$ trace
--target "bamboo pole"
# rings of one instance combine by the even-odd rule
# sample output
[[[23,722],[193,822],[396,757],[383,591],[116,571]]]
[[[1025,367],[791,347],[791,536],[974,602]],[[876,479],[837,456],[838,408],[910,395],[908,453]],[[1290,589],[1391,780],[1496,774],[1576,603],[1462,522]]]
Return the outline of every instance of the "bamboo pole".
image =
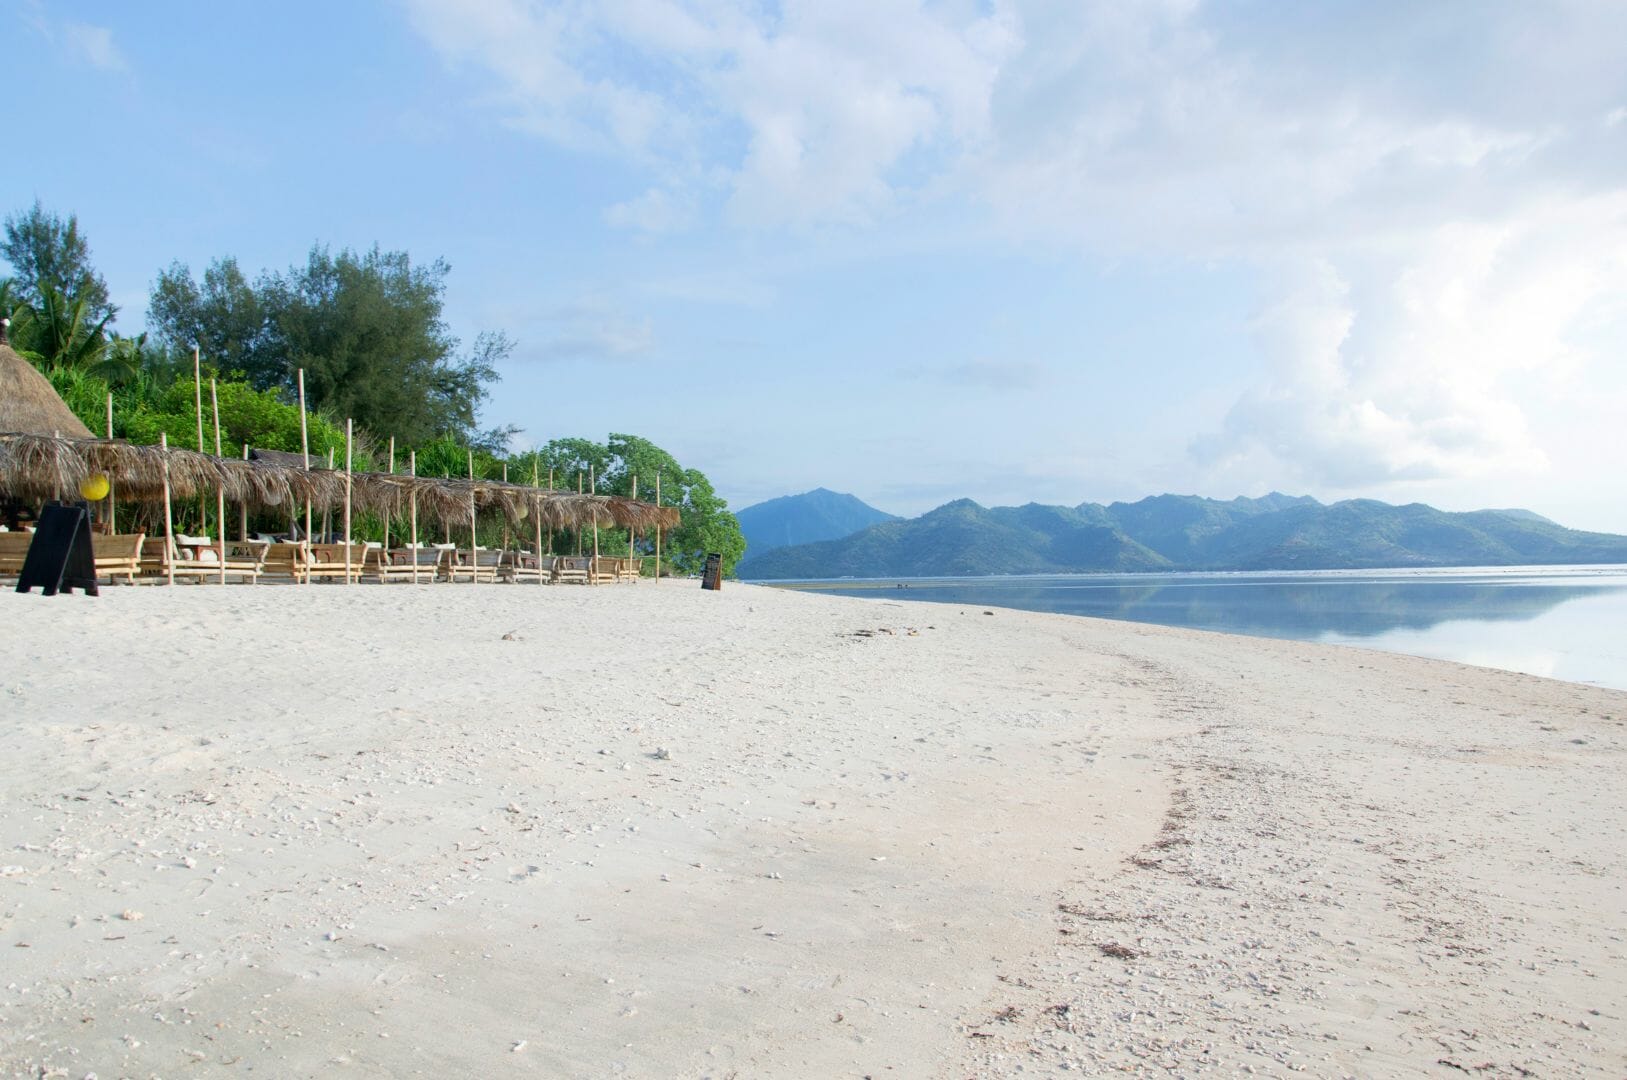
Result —
[[[224,487],[217,487],[217,519],[219,539],[219,584],[226,585],[226,536]],[[211,402],[213,418],[215,449],[215,457],[223,457],[219,415],[217,380],[211,378]]]
[[[654,583],[659,584],[661,576],[661,528],[658,522],[655,529],[655,572]],[[656,506],[658,510],[661,506],[661,473],[658,469],[656,480]]]
[[[596,504],[593,511],[592,558],[592,569],[590,573],[590,582],[596,585],[600,566],[599,561],[600,556],[599,541],[598,516]],[[596,496],[596,473],[590,464],[590,490],[592,495]]]
[[[507,515],[504,516],[502,545],[502,549],[506,551],[509,547],[510,541],[510,535]],[[502,466],[502,481],[506,485],[509,479],[508,474],[508,465],[506,459]]]
[[[542,541],[542,514],[539,500],[534,510],[535,542],[535,556],[537,561],[538,581],[539,585],[543,583],[542,570],[543,546]],[[537,460],[533,458],[533,489],[539,488],[539,468]]]
[[[550,466],[549,474],[548,489],[554,491],[554,469]],[[550,527],[548,538],[548,554],[552,556],[552,545],[554,530]]]
[[[171,497],[170,470],[167,452],[167,433],[160,432],[161,449],[164,453],[163,474],[163,496],[165,515],[165,555],[166,583],[172,586],[174,582],[173,556],[174,550],[173,515]]]
[[[579,522],[576,528],[576,556],[579,558],[582,554],[582,530]],[[578,476],[578,493],[580,496],[584,492],[582,472],[579,469]]]
[[[116,535],[116,508],[114,484],[110,475],[109,479],[108,510],[107,518],[109,535]],[[111,441],[114,437],[113,414],[113,395],[111,391],[107,394],[106,407],[106,424],[107,438]]]
[[[629,559],[636,559],[635,546],[636,528],[630,524],[628,531],[628,549]],[[631,496],[635,502],[638,497],[638,480],[636,472],[632,477]],[[635,569],[635,578],[641,573],[641,559]]]
[[[203,411],[201,397],[201,361],[199,348],[196,344],[193,349],[195,396],[195,407],[197,434],[197,449],[200,454],[205,452]],[[199,533],[207,533],[206,503],[203,494],[199,492]]]
[[[468,464],[469,478],[471,482],[470,493],[471,539],[471,583],[479,584],[479,576],[476,507],[474,484],[474,473],[471,448],[468,452]]]
[[[307,411],[303,367],[297,371],[297,383],[300,411],[303,463],[305,471],[310,471]],[[308,552],[311,541],[312,509],[309,497],[305,505],[305,516],[303,541]],[[310,574],[305,574],[303,584],[309,585],[311,581]]]
[[[345,563],[346,585],[353,584],[352,569],[352,552],[351,548],[352,536],[352,490],[353,440],[352,419],[347,417],[346,426],[345,496],[343,517],[345,553]]]
[[[327,543],[327,538],[332,535],[332,519],[331,506],[325,508],[323,522],[323,542]],[[333,472],[335,465],[335,449],[330,446],[328,450],[327,465],[327,471]]]
[[[248,541],[248,518],[247,501],[240,504],[240,541]],[[245,442],[242,457],[245,462],[249,461],[250,455],[250,446]],[[253,581],[257,583],[257,577]]]
[[[414,585],[419,584],[419,543],[416,490],[415,484],[410,493],[409,506],[413,568],[412,572]],[[416,451],[412,449],[409,453],[409,474],[416,478]]]
[[[387,565],[390,548],[390,531],[392,520],[392,515],[388,509],[385,514],[383,536],[381,566]],[[396,464],[395,439],[392,435],[389,441],[389,474],[394,476]]]

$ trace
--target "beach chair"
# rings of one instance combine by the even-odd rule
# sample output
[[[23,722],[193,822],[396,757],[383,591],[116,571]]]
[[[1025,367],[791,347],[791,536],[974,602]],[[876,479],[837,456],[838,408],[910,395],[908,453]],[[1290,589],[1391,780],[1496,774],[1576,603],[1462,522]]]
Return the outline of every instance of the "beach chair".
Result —
[[[95,569],[98,577],[105,577],[113,583],[121,576],[130,584],[140,572],[140,564],[144,533],[110,535],[92,534],[92,546]]]
[[[19,575],[29,547],[32,541],[33,533],[29,531],[15,531],[13,532],[0,532],[0,574],[15,576]]]
[[[32,540],[33,533],[25,531],[0,533],[0,577],[16,578],[20,576],[27,552]]]
[[[557,581],[564,584],[589,584],[589,568],[592,561],[590,557],[581,557],[567,556],[557,558],[555,576]]]
[[[552,584],[557,582],[556,566],[558,557],[545,555],[541,556],[531,552],[522,551],[511,553],[511,581],[536,581],[541,584]]]
[[[618,560],[617,577],[618,582],[637,583],[641,576],[642,559],[635,557],[623,557]]]
[[[294,582],[305,581],[310,565],[310,554],[304,542],[277,542],[268,545],[261,560],[261,575],[269,577],[284,577]]]
[[[345,579],[347,572],[346,545],[342,543],[321,543],[311,545],[311,561],[306,574],[313,579]],[[364,543],[351,543],[349,549],[348,572],[352,578],[359,579],[367,548]]]
[[[470,563],[467,549],[457,551],[450,568],[453,581],[496,582],[503,574],[503,558],[507,553],[501,550],[485,549],[476,549],[474,563]]]
[[[381,582],[404,580],[410,582],[414,580],[415,574],[418,581],[424,583],[447,580],[453,552],[451,548],[426,547],[408,548],[393,549],[379,559],[375,572]]]
[[[270,544],[262,541],[231,541],[193,548],[194,558],[176,558],[174,571],[176,576],[199,581],[218,580],[221,574],[221,562],[225,563],[225,576],[256,584],[262,573]]]
[[[587,558],[589,566],[588,571],[592,584],[614,584],[618,578],[616,564],[619,560],[611,557]]]

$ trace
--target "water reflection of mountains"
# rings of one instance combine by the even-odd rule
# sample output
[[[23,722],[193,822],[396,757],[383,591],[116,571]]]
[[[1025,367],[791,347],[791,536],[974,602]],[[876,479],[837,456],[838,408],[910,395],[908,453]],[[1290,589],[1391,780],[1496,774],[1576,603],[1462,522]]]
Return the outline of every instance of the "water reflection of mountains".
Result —
[[[1425,630],[1451,620],[1502,622],[1531,620],[1565,602],[1620,590],[1620,585],[1562,584],[1481,584],[1414,581],[1341,583],[1325,582],[1282,583],[1102,585],[941,584],[910,583],[907,590],[875,587],[836,588],[829,591],[873,598],[882,595],[918,600],[995,606],[1265,636],[1313,639],[1327,632],[1366,638],[1398,629]]]

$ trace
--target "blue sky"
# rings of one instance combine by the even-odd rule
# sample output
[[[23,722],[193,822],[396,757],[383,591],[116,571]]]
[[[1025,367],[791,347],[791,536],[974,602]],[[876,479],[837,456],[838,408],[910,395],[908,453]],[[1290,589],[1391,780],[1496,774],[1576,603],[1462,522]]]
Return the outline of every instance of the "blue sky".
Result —
[[[707,472],[734,507],[823,485],[909,515],[962,495],[987,503],[1113,501],[1167,490],[1224,497],[1270,491],[1428,502],[1450,509],[1523,505],[1575,526],[1627,532],[1627,4],[1612,2],[1224,4],[1188,0],[1029,2],[626,0],[382,0],[264,5],[0,0],[0,31],[20,112],[0,182],[0,211],[43,204],[78,216],[130,332],[140,328],[158,269],[233,254],[250,271],[300,262],[311,244],[399,249],[452,264],[446,315],[459,337],[502,328],[519,342],[483,420],[521,425],[528,440],[636,432]]]

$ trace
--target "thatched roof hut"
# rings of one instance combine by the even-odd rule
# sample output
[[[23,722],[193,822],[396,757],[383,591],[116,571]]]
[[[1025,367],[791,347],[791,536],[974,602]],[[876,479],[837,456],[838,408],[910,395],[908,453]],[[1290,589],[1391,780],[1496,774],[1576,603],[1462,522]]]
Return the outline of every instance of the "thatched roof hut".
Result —
[[[226,458],[173,447],[139,446],[120,441],[27,434],[0,434],[0,495],[45,500],[75,489],[88,474],[103,473],[114,482],[121,500],[154,503],[161,501],[166,468],[173,498],[186,499],[221,491],[228,501],[260,509],[290,510],[309,502],[316,511],[340,509],[345,501],[346,476],[341,470],[303,469],[303,456],[274,451],[251,451],[258,460]],[[620,497],[555,491],[496,481],[418,477],[399,474],[355,473],[349,478],[354,509],[403,516],[414,494],[423,519],[460,527],[468,524],[472,501],[475,514],[503,514],[515,526],[538,517],[546,528],[591,526],[649,529],[679,525],[679,510]]]
[[[11,348],[7,334],[10,319],[0,319],[0,433],[18,433],[90,438],[92,434],[88,428],[68,407],[45,376]]]

